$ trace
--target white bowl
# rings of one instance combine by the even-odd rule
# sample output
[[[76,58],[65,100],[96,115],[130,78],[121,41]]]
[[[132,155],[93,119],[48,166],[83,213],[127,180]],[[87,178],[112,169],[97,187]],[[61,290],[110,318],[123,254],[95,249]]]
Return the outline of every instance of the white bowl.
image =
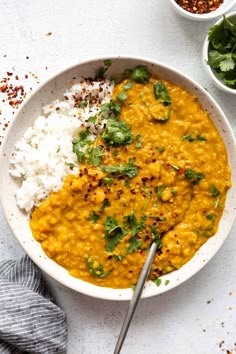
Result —
[[[183,9],[180,5],[177,4],[175,0],[169,0],[173,8],[176,12],[184,17],[192,20],[201,21],[210,21],[219,17],[226,13],[227,11],[231,10],[234,5],[236,4],[236,0],[224,0],[224,1],[216,10],[209,13],[203,14],[197,14],[189,12],[188,11]]]
[[[202,55],[203,65],[206,72],[209,77],[214,83],[217,87],[224,91],[228,93],[235,94],[236,94],[236,88],[234,89],[229,87],[225,85],[226,84],[215,75],[214,71],[208,63],[208,58],[209,44],[208,35],[207,35],[204,42],[203,46]],[[226,16],[231,22],[236,23],[236,12],[233,12],[226,15]],[[223,18],[222,18],[216,22],[215,25],[216,25],[220,24],[223,20]]]
[[[1,201],[5,215],[10,226],[17,239],[25,251],[42,270],[61,283],[77,291],[94,297],[115,300],[129,300],[132,296],[132,289],[113,289],[96,286],[73,277],[63,268],[46,256],[40,245],[32,236],[28,221],[24,213],[20,211],[16,204],[14,194],[17,184],[8,173],[9,163],[15,142],[22,136],[27,127],[31,126],[34,121],[40,114],[43,106],[62,96],[72,78],[82,76],[93,77],[99,67],[103,65],[104,58],[100,58],[78,64],[61,72],[39,87],[24,103],[8,130],[2,149],[0,157],[1,172],[0,177],[0,191]],[[166,65],[141,58],[129,57],[113,57],[111,66],[109,70],[109,75],[114,76],[123,73],[125,69],[134,67],[139,64],[147,65],[150,72],[156,74],[160,77],[171,81],[185,88],[198,98],[202,106],[209,112],[225,143],[232,172],[232,181],[236,181],[236,145],[234,135],[226,117],[221,109],[211,96],[198,84],[180,72]],[[161,284],[158,288],[152,281],[148,281],[141,297],[149,297],[162,293],[179,285],[199,271],[212,258],[222,245],[229,233],[235,219],[236,199],[236,182],[233,186],[228,192],[224,211],[217,234],[205,243],[188,263],[178,270],[163,276]],[[169,284],[165,286],[165,279],[169,280]]]

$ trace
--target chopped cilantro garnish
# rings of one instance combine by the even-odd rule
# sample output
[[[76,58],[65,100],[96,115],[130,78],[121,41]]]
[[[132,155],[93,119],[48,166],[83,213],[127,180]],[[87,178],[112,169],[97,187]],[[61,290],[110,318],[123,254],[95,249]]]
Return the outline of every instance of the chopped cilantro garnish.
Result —
[[[180,167],[174,164],[170,164],[170,165],[173,169],[177,171],[180,170]]]
[[[165,147],[163,146],[159,146],[161,147],[156,147],[159,152],[161,153],[165,151]]]
[[[100,217],[97,213],[93,211],[93,212],[89,214],[89,216],[88,220],[92,222],[92,223],[96,223]]]
[[[162,200],[162,196],[164,191],[166,188],[166,187],[167,186],[164,185],[156,187],[156,189],[157,195],[159,200]]]
[[[191,134],[187,134],[185,135],[181,138],[182,142],[184,140],[188,140],[189,142],[193,142],[195,140],[192,136]]]
[[[97,119],[97,116],[96,115],[91,117],[88,119],[89,124],[90,123],[96,124],[95,123]]]
[[[130,178],[134,178],[138,173],[138,168],[134,163],[134,159],[130,158],[128,162],[128,163],[122,165],[108,166],[101,166],[103,172],[106,172],[111,174],[115,176],[116,177],[128,176]]]
[[[105,60],[104,61],[104,67],[100,67],[97,71],[95,76],[95,80],[99,79],[103,79],[104,78],[104,74],[105,74],[109,67],[112,63],[113,62],[109,59]]]
[[[137,65],[134,70],[131,71],[130,76],[136,83],[145,84],[143,83],[148,83],[151,75],[148,70],[146,66],[144,65]]]
[[[121,106],[117,103],[115,101],[111,100],[109,103],[105,103],[101,105],[100,112],[99,114],[107,113],[108,114],[108,118],[118,118],[121,110]]]
[[[197,136],[197,140],[202,141],[206,141],[207,140],[203,135],[199,134]]]
[[[126,178],[124,181],[124,184],[126,188],[130,188],[131,187],[130,183]]]
[[[91,164],[95,166],[96,167],[100,165],[101,163],[104,150],[104,148],[100,147],[89,147],[86,152],[87,152],[88,158],[88,164]]]
[[[135,145],[135,149],[138,150],[142,147],[143,142],[142,139],[142,135],[141,134],[137,134],[136,139],[137,143]]]
[[[103,180],[104,184],[109,186],[111,184],[114,182],[114,179],[110,177],[104,177]]]
[[[109,119],[107,123],[107,126],[105,130],[102,135],[102,138],[107,145],[117,146],[121,146],[129,144],[133,141],[132,132],[127,126],[125,122],[113,119]]]
[[[129,241],[129,245],[127,251],[130,254],[134,252],[138,249],[140,249],[142,245],[142,241],[140,240],[136,237],[132,237]]]
[[[105,199],[102,205],[99,210],[100,212],[104,212],[106,207],[110,206],[111,204],[109,200],[107,199]]]
[[[189,168],[185,171],[185,177],[190,180],[191,180],[191,182],[195,185],[199,183],[204,177],[204,174],[200,172],[195,172],[193,169]]]
[[[65,165],[71,168],[74,168],[75,166],[75,164],[74,163],[66,162],[65,161]]]
[[[104,225],[106,232],[106,233],[104,237],[108,242],[106,244],[105,248],[107,252],[111,252],[114,251],[115,248],[119,242],[127,233],[127,231],[121,226],[120,226],[118,221],[114,218],[108,215],[106,221],[105,220]]]
[[[210,185],[209,191],[212,197],[215,197],[220,195],[220,191],[213,185]]]
[[[155,98],[159,100],[165,105],[169,105],[173,102],[172,101],[170,97],[169,93],[164,83],[160,82],[158,82],[153,85],[153,89]]]
[[[154,282],[156,286],[160,286],[162,281],[161,278],[155,278],[157,279],[153,279],[152,282]]]
[[[140,220],[137,219],[134,213],[134,211],[131,211],[131,213],[125,216],[124,217],[125,222],[125,226],[129,228],[131,233],[132,238],[133,237],[135,236],[145,228],[145,224],[146,218],[145,216],[141,216]]]
[[[96,277],[100,278],[104,278],[108,276],[112,271],[112,269],[106,272],[104,272],[104,268],[102,264],[95,261],[92,261],[91,257],[89,256],[87,259],[87,265],[91,274]],[[98,266],[95,267],[94,264],[96,265],[96,263],[98,263]]]
[[[123,87],[124,90],[126,91],[130,90],[133,86],[133,83],[131,81],[127,81],[127,82]]]
[[[125,92],[121,92],[117,94],[116,97],[119,102],[123,103],[128,97],[128,96]]]

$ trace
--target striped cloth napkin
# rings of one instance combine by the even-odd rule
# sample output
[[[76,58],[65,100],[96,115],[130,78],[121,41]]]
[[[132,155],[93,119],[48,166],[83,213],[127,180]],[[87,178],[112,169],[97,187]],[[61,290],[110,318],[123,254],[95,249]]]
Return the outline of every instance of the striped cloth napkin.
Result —
[[[44,283],[41,273],[28,256],[24,255],[19,261],[7,261],[0,263],[0,354],[21,354],[25,353],[44,354],[62,354],[66,353],[67,326],[65,313],[55,304]]]

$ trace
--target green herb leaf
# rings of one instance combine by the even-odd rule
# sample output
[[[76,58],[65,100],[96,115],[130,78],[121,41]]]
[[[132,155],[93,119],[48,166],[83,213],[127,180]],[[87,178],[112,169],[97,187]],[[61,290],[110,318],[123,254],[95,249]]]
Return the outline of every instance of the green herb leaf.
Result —
[[[211,195],[211,196],[215,197],[220,195],[220,191],[213,185],[210,185],[209,191]]]
[[[156,187],[156,189],[157,195],[159,200],[162,200],[162,196],[164,191],[166,188],[166,187],[167,186],[164,185]]]
[[[127,251],[129,254],[133,253],[138,249],[140,249],[142,245],[142,241],[138,239],[135,237],[131,238],[129,241],[129,245]]]
[[[122,165],[108,166],[101,166],[102,171],[105,172],[109,173],[117,177],[127,176],[132,179],[133,178],[138,175],[138,168],[134,163],[134,159],[130,158],[128,162],[128,163]]]
[[[206,141],[207,140],[203,135],[199,134],[197,136],[197,140],[202,141]]]
[[[144,65],[138,65],[133,71],[131,71],[130,76],[136,83],[145,84],[143,83],[148,83],[151,75],[148,71],[147,67]]]
[[[121,106],[117,103],[115,101],[111,100],[109,103],[105,103],[101,105],[99,115],[106,113],[108,116],[108,118],[113,118],[115,119],[119,117],[121,109]]]
[[[111,145],[117,147],[117,146],[121,146],[129,144],[133,141],[133,137],[132,132],[127,126],[125,122],[113,119],[109,119],[107,123],[107,126],[105,130],[102,134],[102,138],[107,145]]]
[[[100,217],[97,213],[93,211],[93,212],[89,214],[89,216],[88,220],[92,222],[92,223],[96,223],[100,218]]]
[[[130,90],[133,86],[133,83],[131,81],[127,81],[127,82],[123,87],[124,90],[126,91]]]
[[[199,183],[204,177],[204,174],[199,172],[195,172],[193,169],[189,168],[185,171],[185,176],[186,178],[191,180],[191,182],[195,185]]]
[[[95,166],[95,167],[100,166],[102,159],[102,157],[104,152],[104,148],[102,147],[91,147],[89,148],[88,148],[86,152],[87,152],[88,158],[88,164],[91,164]]]
[[[104,74],[105,74],[109,67],[112,63],[113,62],[109,59],[105,60],[104,59],[104,63],[103,61],[105,67],[100,67],[97,71],[95,76],[95,80],[102,79],[104,78]]]
[[[105,213],[105,208],[111,205],[110,201],[107,199],[105,199],[102,205],[99,210],[99,211],[103,213],[104,211]]]
[[[108,276],[112,271],[112,269],[106,272],[104,272],[104,268],[102,264],[100,262],[96,268],[94,266],[95,261],[92,261],[91,257],[89,256],[87,259],[87,265],[91,274],[96,277],[100,278],[104,278]]]
[[[135,145],[135,149],[138,150],[142,147],[143,142],[142,139],[142,135],[141,134],[137,134],[136,138],[137,142]]]
[[[185,135],[181,138],[182,142],[184,140],[188,140],[189,142],[193,142],[194,140],[194,139],[191,134],[187,134]]]
[[[95,124],[97,119],[97,118],[96,114],[95,116],[90,117],[88,120],[89,123],[91,123]]]
[[[161,153],[165,151],[165,147],[163,146],[159,146],[161,147],[156,147],[159,152]]]
[[[125,92],[121,92],[117,94],[116,97],[119,102],[123,103],[128,97],[128,96]]]
[[[120,241],[127,233],[127,231],[119,225],[118,221],[114,218],[110,216],[107,216],[107,218],[104,224],[106,232],[105,236],[105,240],[109,240],[108,241],[105,247],[105,248],[107,252],[112,252]]]
[[[74,163],[66,162],[65,161],[65,165],[71,168],[74,168],[75,166],[75,164]]]
[[[132,237],[137,236],[139,232],[141,232],[144,228],[145,230],[145,224],[146,218],[145,216],[141,216],[140,220],[137,219],[134,213],[134,211],[131,211],[131,213],[125,216],[124,217],[125,222],[125,226],[129,228],[131,231],[131,235]]]
[[[164,105],[170,105],[172,102],[171,97],[170,99],[169,93],[164,83],[160,82],[158,82],[153,85],[154,94],[155,98],[160,100]]]
[[[124,184],[126,188],[130,188],[131,187],[130,183],[126,178],[124,181]]]
[[[162,281],[161,278],[155,278],[157,279],[153,279],[152,282],[154,282],[156,286],[160,287],[158,286],[160,286]]]
[[[110,177],[104,177],[103,180],[104,184],[109,186],[110,185],[114,182],[114,179]]]

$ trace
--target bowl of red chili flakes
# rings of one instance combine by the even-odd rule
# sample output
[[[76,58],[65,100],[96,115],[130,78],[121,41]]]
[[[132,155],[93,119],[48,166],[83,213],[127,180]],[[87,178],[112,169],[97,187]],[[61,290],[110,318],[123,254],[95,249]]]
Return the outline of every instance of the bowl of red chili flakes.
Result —
[[[192,20],[203,21],[209,21],[221,16],[231,9],[236,3],[236,0],[170,0],[171,5],[176,12],[184,17]]]

